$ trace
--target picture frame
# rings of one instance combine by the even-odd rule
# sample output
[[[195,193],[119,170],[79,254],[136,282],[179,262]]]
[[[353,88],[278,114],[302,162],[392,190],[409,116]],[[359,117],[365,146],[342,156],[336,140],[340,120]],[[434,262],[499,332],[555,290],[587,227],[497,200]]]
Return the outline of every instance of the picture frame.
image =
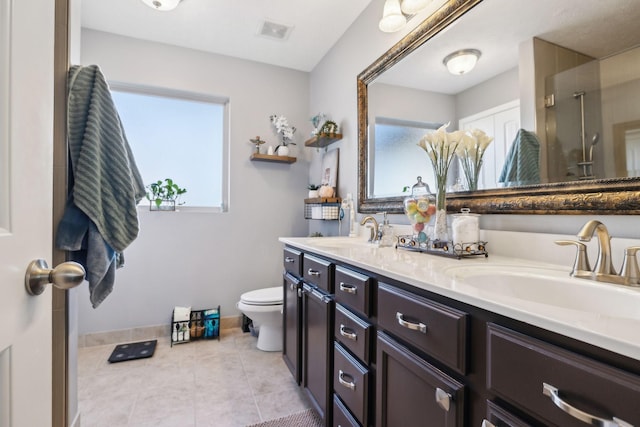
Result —
[[[320,181],[322,185],[327,185],[337,190],[339,155],[339,148],[326,152],[323,157],[322,162]]]

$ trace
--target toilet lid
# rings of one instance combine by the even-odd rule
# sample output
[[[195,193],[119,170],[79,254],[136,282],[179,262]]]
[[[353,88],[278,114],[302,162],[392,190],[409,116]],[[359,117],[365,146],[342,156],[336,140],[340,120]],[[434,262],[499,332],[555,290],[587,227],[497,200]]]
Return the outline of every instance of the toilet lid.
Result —
[[[273,287],[260,289],[244,293],[241,296],[241,301],[246,304],[257,305],[268,305],[283,304],[283,289],[280,285],[276,287]]]

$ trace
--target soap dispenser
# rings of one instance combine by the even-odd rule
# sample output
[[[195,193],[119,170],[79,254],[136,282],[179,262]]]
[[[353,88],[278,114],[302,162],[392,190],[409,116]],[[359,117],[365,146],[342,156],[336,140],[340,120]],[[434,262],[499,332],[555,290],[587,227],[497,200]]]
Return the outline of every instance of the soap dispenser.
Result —
[[[379,230],[381,234],[379,246],[382,247],[391,247],[395,245],[396,239],[393,227],[389,223],[388,217],[387,216],[387,212],[383,212],[384,217],[383,222]]]

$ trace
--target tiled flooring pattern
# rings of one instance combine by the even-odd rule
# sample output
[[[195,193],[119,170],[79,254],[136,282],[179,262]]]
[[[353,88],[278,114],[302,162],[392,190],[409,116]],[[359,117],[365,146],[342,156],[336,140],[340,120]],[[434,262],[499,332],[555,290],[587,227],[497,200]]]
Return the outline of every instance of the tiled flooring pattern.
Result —
[[[222,330],[221,341],[204,340],[171,346],[168,339],[159,339],[154,356],[150,358],[110,364],[107,359],[116,345],[79,348],[78,357],[78,398],[82,427],[230,427],[243,426],[277,418],[306,409],[309,405],[284,363],[280,352],[262,352],[256,348],[256,338],[238,329]]]

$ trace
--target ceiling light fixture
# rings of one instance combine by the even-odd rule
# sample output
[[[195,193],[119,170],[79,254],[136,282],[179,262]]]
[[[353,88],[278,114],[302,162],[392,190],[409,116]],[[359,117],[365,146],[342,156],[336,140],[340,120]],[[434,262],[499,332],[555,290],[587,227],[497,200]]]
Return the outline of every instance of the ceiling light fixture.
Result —
[[[182,0],[142,0],[145,4],[152,8],[156,10],[163,11],[169,11],[175,9]]]
[[[400,0],[386,0],[384,6],[383,12],[383,16],[379,23],[379,29],[384,32],[395,32],[401,29],[406,23],[406,18],[401,11]]]
[[[446,56],[443,61],[444,64],[450,73],[456,75],[462,75],[472,71],[481,55],[480,51],[476,49],[464,49],[452,53]]]
[[[402,12],[406,15],[412,15],[416,14],[425,8],[433,0],[402,0],[401,8]]]

